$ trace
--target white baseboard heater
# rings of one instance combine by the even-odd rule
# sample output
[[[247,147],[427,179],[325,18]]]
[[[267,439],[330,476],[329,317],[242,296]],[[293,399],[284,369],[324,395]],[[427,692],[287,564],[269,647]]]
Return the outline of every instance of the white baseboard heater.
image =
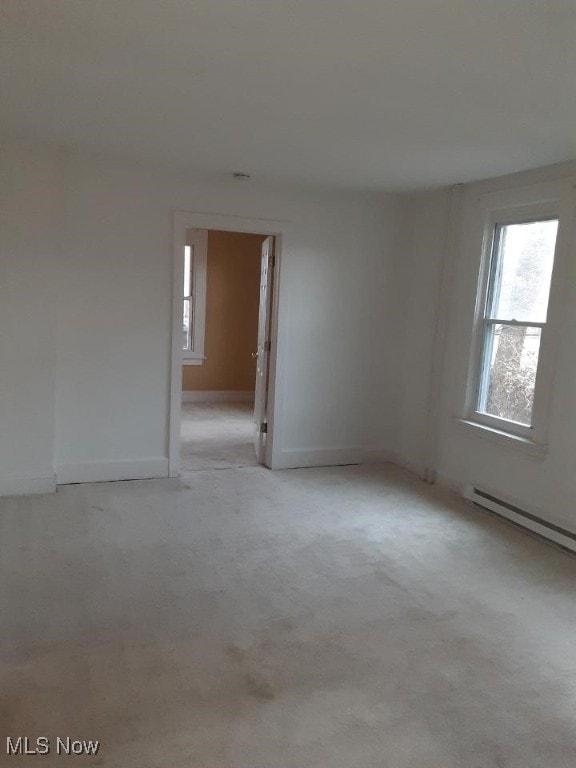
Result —
[[[576,554],[576,538],[575,534],[522,509],[494,495],[474,486],[467,486],[464,491],[464,496],[472,502],[541,537],[558,546]]]

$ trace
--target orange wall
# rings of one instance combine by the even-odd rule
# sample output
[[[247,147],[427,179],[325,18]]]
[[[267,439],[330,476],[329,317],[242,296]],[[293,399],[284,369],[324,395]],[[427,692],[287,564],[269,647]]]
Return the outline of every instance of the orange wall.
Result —
[[[205,354],[206,358],[202,366],[183,366],[183,390],[227,390],[246,391],[254,389],[255,375],[255,362],[251,356],[257,347],[261,247],[264,237],[260,235],[215,231],[208,232]]]

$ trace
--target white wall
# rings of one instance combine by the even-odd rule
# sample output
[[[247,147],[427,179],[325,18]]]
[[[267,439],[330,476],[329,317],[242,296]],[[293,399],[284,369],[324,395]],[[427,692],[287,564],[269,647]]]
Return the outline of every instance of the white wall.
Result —
[[[394,455],[397,462],[423,476],[428,468],[427,445],[429,430],[434,428],[430,415],[432,375],[439,310],[439,301],[448,224],[449,195],[447,190],[409,195],[403,201],[401,230],[402,243],[398,250],[400,261],[397,283],[397,309],[400,325],[398,344],[399,373],[397,419],[394,446]]]
[[[14,493],[25,487],[32,491],[54,490],[53,453],[54,427],[55,353],[54,295],[57,274],[60,270],[60,254],[59,239],[62,216],[61,177],[62,169],[60,153],[36,147],[34,151],[21,143],[0,151],[0,490],[0,495]]]
[[[38,477],[56,472],[60,482],[161,475],[166,473],[170,345],[172,210],[187,210],[292,221],[290,233],[283,244],[278,351],[280,358],[280,466],[354,460],[387,450],[395,416],[394,383],[388,361],[396,334],[390,309],[398,208],[395,198],[323,193],[198,177],[161,166],[41,148],[5,147],[6,169],[0,181],[8,201],[6,216],[10,226],[4,251],[10,258],[9,296],[3,304],[10,339],[3,334],[3,359],[10,362],[8,378],[3,379],[2,401],[10,428],[0,433],[0,479],[13,474]],[[56,286],[55,304],[38,305],[28,280],[31,264],[38,265],[43,291]]]
[[[402,426],[398,450],[406,464],[418,465],[422,457],[422,437],[417,428],[422,402],[422,391],[416,380],[429,381],[429,356],[423,348],[431,349],[429,327],[434,319],[434,307],[447,309],[447,334],[441,385],[437,470],[440,481],[460,490],[470,484],[491,490],[506,500],[576,533],[576,473],[574,469],[576,438],[576,401],[574,397],[574,383],[576,379],[576,346],[573,341],[576,324],[576,244],[572,240],[562,309],[563,321],[549,420],[549,448],[545,457],[537,457],[487,438],[462,424],[459,419],[463,414],[478,273],[481,254],[476,246],[472,247],[472,232],[478,217],[477,203],[481,194],[503,189],[538,189],[541,182],[552,182],[564,186],[563,179],[572,175],[576,182],[576,165],[570,164],[465,186],[457,225],[457,238],[450,284],[446,295],[440,296],[438,276],[441,272],[445,249],[439,246],[439,233],[446,228],[448,208],[443,204],[444,191],[420,199],[421,206],[412,202],[413,225],[419,230],[412,252],[410,294],[420,306],[416,312],[412,309],[406,338],[419,339],[419,333],[425,333],[419,353],[407,359],[403,368]],[[431,254],[435,262],[435,267],[428,260]]]
[[[430,425],[429,403],[438,313],[447,307],[447,334],[442,376],[436,468],[442,481],[459,488],[471,483],[485,488],[576,532],[574,453],[576,418],[573,383],[576,379],[576,283],[574,249],[566,285],[562,334],[551,408],[548,455],[540,459],[494,444],[460,426],[479,256],[466,247],[474,199],[482,192],[528,185],[576,174],[576,166],[557,167],[465,187],[452,275],[445,295],[441,295],[449,204],[446,190],[404,197],[372,197],[240,184],[225,179],[203,178],[146,163],[77,154],[45,146],[10,143],[0,153],[1,226],[0,255],[0,494],[53,489],[55,471],[60,482],[165,475],[167,462],[171,284],[172,210],[187,210],[292,221],[284,246],[280,303],[278,434],[280,438],[279,466],[332,463],[390,456],[421,473],[427,468],[426,434]]]

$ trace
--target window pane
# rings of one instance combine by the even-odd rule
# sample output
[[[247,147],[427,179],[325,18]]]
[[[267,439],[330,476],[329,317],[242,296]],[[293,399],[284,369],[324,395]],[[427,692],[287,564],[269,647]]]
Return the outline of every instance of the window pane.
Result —
[[[184,296],[190,296],[191,270],[191,250],[190,246],[185,246],[184,253]]]
[[[511,326],[494,324],[487,327],[483,361],[484,375],[479,398],[479,410],[494,416],[526,425],[531,425],[534,390],[540,345],[541,329],[536,327]]]
[[[492,272],[492,293],[488,316],[499,319],[540,322],[545,322],[546,318],[557,231],[558,220],[549,220],[497,226],[495,236],[495,261]]]
[[[183,350],[190,350],[190,339],[191,335],[190,318],[190,299],[185,299],[183,303]]]

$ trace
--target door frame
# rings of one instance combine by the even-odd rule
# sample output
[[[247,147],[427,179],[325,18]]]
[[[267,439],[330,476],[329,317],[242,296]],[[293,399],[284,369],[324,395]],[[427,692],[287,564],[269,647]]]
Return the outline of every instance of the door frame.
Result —
[[[180,434],[182,390],[182,301],[184,273],[184,249],[186,242],[186,230],[190,228],[238,232],[275,237],[275,268],[271,306],[271,328],[267,408],[267,434],[264,465],[269,468],[274,468],[276,453],[275,446],[280,445],[279,434],[282,420],[275,418],[280,409],[282,397],[282,357],[279,353],[279,296],[283,240],[289,229],[289,222],[276,220],[187,211],[174,211],[173,216],[173,261],[171,344],[168,437],[168,477],[177,477],[180,473]]]

